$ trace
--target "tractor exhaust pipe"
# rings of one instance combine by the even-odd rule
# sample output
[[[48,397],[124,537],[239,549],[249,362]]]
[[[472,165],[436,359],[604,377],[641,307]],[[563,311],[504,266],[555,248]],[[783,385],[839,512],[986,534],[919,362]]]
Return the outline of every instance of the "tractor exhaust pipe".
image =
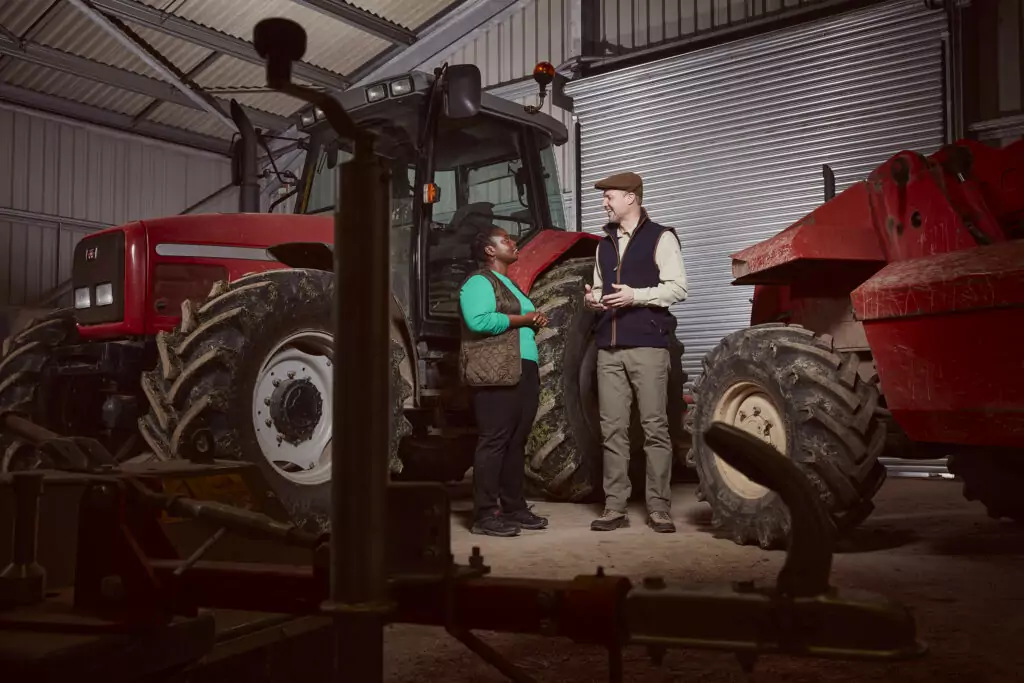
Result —
[[[260,191],[257,158],[257,147],[258,135],[250,120],[236,100],[232,99],[230,103],[230,114],[240,134],[240,138],[232,146],[232,184],[239,186],[239,213],[260,213]]]

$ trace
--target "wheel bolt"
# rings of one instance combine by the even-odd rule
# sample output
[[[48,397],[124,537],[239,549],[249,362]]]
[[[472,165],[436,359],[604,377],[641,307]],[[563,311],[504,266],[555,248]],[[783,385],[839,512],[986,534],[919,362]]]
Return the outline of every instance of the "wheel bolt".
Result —
[[[293,379],[294,378],[296,373],[293,371],[289,371],[287,374],[287,375],[289,379]]]
[[[273,381],[273,385],[274,387],[278,387],[280,385],[281,381],[282,380],[276,379],[274,380]]]
[[[270,398],[268,397],[263,400],[264,404],[269,406],[271,402]]]
[[[268,418],[265,421],[266,426],[268,427],[272,426],[272,419]]]

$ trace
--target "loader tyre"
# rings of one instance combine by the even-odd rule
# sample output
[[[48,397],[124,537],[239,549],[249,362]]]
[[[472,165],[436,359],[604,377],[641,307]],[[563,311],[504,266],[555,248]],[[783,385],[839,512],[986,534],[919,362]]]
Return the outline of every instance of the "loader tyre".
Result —
[[[691,460],[699,475],[698,498],[711,504],[715,532],[741,545],[757,544],[766,549],[785,546],[790,530],[790,515],[777,494],[754,483],[719,458],[703,440],[703,432],[715,419],[752,432],[793,460],[809,479],[832,518],[837,538],[858,524],[873,511],[872,498],[886,478],[886,470],[878,459],[886,443],[886,428],[877,410],[879,395],[875,378],[866,381],[858,374],[858,355],[834,352],[831,336],[816,334],[800,326],[768,322],[727,335],[703,360],[703,374],[694,382],[695,403]]]
[[[948,458],[948,471],[963,481],[963,495],[966,500],[980,503],[985,506],[989,516],[994,519],[1008,518],[1015,521],[1024,521],[1024,501],[1019,494],[1024,486],[1024,454],[1009,455],[982,453],[955,454]]]
[[[10,411],[17,412],[36,423],[55,431],[61,429],[54,411],[60,405],[60,401],[49,401],[42,394],[42,372],[51,361],[55,348],[79,342],[73,308],[63,308],[33,320],[21,330],[13,333],[4,340],[0,360],[0,413]],[[51,467],[52,463],[44,462],[37,450],[22,440],[4,435],[0,437],[0,472]]]
[[[536,280],[529,295],[536,308],[550,319],[548,326],[538,331],[536,337],[539,356],[540,393],[539,406],[526,447],[527,494],[552,500],[576,502],[592,500],[602,495],[602,455],[596,372],[597,349],[593,332],[596,315],[583,305],[584,284],[592,284],[593,257],[569,259],[546,272]],[[668,405],[671,432],[674,444],[683,434],[683,389],[686,379],[681,367],[682,344],[673,338]]]
[[[162,459],[178,458],[201,462],[213,459],[240,460],[255,464],[296,524],[317,532],[328,530],[330,519],[331,480],[330,457],[332,414],[333,300],[335,289],[332,273],[318,270],[284,269],[251,274],[229,283],[217,282],[204,303],[185,302],[182,306],[182,321],[173,333],[158,335],[159,367],[143,375],[143,390],[151,406],[138,425],[147,444]],[[406,388],[396,364],[405,356],[402,346],[392,343],[392,469],[399,441],[410,429],[401,407]]]

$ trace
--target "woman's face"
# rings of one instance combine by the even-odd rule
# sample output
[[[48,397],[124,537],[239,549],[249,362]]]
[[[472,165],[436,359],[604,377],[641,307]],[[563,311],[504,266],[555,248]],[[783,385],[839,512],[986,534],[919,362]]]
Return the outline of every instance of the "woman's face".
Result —
[[[493,259],[497,262],[508,264],[515,263],[518,259],[518,250],[514,239],[503,229],[498,228],[493,231],[491,238],[492,246],[494,253]]]

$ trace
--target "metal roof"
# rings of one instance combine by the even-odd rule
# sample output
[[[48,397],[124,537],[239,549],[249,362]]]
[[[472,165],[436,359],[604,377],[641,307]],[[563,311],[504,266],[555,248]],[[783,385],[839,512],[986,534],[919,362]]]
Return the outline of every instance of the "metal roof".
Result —
[[[479,24],[513,3],[509,0],[7,0],[0,1],[0,100],[225,153],[235,132],[226,107],[232,97],[245,107],[255,126],[274,132],[288,131],[305,103],[265,88],[263,63],[250,41],[257,21],[270,17],[289,17],[307,30],[307,52],[292,70],[296,81],[333,91],[344,89],[384,62],[394,63],[396,54],[440,51],[445,45],[425,45],[425,37],[460,13],[475,12]]]

